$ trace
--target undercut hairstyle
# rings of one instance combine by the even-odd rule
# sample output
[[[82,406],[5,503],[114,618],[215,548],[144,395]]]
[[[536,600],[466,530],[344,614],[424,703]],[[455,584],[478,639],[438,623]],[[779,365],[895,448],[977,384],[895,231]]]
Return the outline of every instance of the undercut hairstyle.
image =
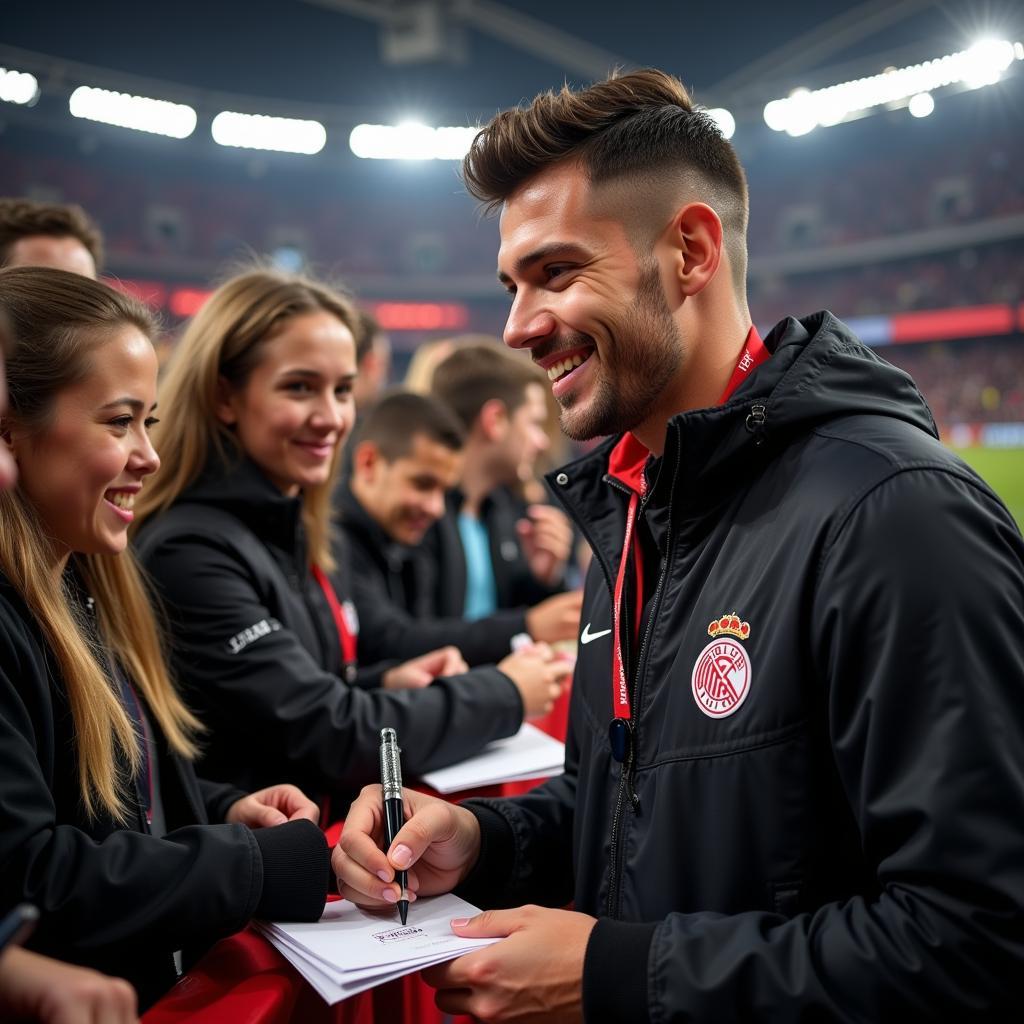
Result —
[[[543,387],[544,379],[534,365],[524,357],[510,354],[495,341],[460,346],[437,366],[432,377],[431,392],[455,413],[467,432],[471,429],[484,405],[491,400],[501,400],[510,416],[526,401],[526,390],[529,384],[537,384]]]
[[[492,212],[539,172],[564,161],[577,161],[593,187],[620,184],[629,186],[623,201],[635,203],[638,195],[645,204],[660,193],[676,200],[680,186],[715,210],[723,226],[724,245],[730,257],[735,291],[743,295],[746,272],[746,234],[748,218],[748,194],[745,174],[734,149],[708,114],[695,106],[685,86],[677,78],[653,68],[613,77],[577,92],[568,87],[540,94],[527,106],[503,110],[478,132],[462,164],[462,176],[468,190]],[[634,248],[651,240],[633,235]]]
[[[19,241],[27,237],[44,236],[58,238],[73,237],[82,243],[92,257],[98,272],[103,264],[103,244],[102,235],[97,225],[79,205],[43,203],[23,198],[0,198],[0,266],[4,266],[9,259],[12,247]]]
[[[407,391],[396,391],[384,396],[367,415],[359,427],[355,443],[372,442],[387,461],[392,462],[409,454],[415,438],[421,436],[454,452],[460,451],[464,443],[464,431],[454,413],[442,402],[436,398]]]

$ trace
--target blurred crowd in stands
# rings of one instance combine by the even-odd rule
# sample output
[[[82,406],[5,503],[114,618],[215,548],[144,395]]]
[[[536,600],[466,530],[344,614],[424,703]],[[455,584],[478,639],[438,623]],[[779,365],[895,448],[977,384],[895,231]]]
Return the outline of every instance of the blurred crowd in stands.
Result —
[[[469,303],[466,329],[499,333],[504,314],[503,296],[489,287],[498,230],[493,219],[481,218],[449,167],[369,167],[367,162],[325,170],[251,159],[241,176],[237,165],[210,157],[198,166],[177,156],[155,161],[151,153],[104,145],[83,148],[64,139],[38,138],[16,147],[0,146],[0,194],[82,204],[103,228],[107,274],[205,289],[254,256],[268,257],[287,270],[306,269],[354,284],[361,297]],[[847,125],[831,146],[787,138],[777,155],[764,148],[746,156],[752,183],[749,298],[753,320],[764,332],[781,318],[825,307],[845,319],[954,307],[1024,303],[1024,229],[1012,227],[1024,217],[1024,139],[1013,114],[1004,112],[995,123],[980,124],[965,116],[940,131],[932,125]],[[885,350],[915,374],[941,422],[1021,419],[1022,359],[1013,342],[974,345],[947,344]],[[395,376],[401,376],[413,348],[436,333],[395,338]],[[450,284],[451,294],[423,293],[429,281]],[[955,131],[963,144],[949,146],[949,131]],[[171,324],[182,316],[163,310]]]
[[[1024,343],[1018,340],[987,339],[983,341],[951,342],[895,346],[878,350],[881,356],[909,372],[928,401],[938,423],[945,428],[957,423],[984,422],[1024,422]]]

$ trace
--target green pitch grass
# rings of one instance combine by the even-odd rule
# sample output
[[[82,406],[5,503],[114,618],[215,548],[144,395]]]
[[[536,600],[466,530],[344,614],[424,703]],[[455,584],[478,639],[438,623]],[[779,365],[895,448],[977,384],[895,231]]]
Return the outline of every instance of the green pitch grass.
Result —
[[[977,471],[1001,498],[1014,516],[1022,530],[1024,530],[1024,449],[1001,449],[977,447],[957,450],[957,454]]]

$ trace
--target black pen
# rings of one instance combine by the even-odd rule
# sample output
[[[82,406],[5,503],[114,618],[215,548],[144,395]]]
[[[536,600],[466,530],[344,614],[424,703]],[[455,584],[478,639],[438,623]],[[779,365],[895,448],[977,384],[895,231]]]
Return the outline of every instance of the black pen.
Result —
[[[380,759],[381,777],[387,844],[389,850],[404,822],[404,808],[402,794],[402,780],[400,756],[396,732],[393,728],[383,728],[381,732]],[[398,901],[401,924],[406,925],[409,903],[407,891],[407,871],[400,870],[396,872],[396,879],[401,891],[401,897]]]
[[[16,905],[0,922],[0,952],[9,944],[18,945],[23,944],[31,934],[39,917],[39,912],[34,905],[27,903]]]

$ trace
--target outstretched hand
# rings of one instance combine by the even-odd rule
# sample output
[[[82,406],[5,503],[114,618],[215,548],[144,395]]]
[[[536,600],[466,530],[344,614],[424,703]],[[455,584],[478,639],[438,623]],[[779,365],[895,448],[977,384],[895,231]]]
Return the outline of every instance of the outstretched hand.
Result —
[[[289,784],[279,784],[250,794],[231,805],[225,819],[229,823],[238,823],[253,828],[269,827],[295,820],[305,819],[317,824],[319,820],[319,807],[296,787]]]

